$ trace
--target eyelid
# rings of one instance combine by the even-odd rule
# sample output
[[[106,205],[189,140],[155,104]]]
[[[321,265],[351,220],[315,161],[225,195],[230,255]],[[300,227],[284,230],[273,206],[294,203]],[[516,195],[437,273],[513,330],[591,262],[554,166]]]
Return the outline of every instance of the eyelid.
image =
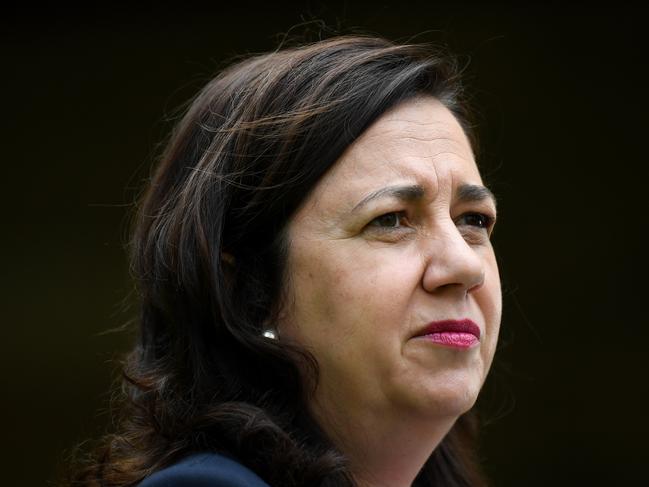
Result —
[[[408,211],[403,209],[401,210],[386,211],[377,215],[364,225],[363,232],[367,234],[368,238],[377,239],[381,241],[392,242],[400,241],[409,238],[415,229],[409,219]],[[373,223],[377,220],[388,215],[397,215],[398,219],[398,226],[386,226]]]
[[[480,235],[479,240],[473,243],[479,243],[484,239],[490,239],[493,232],[496,219],[495,216],[485,212],[475,211],[469,211],[461,214],[455,221],[459,228],[464,228],[460,231],[467,237],[467,241],[471,241],[475,237]],[[458,221],[470,215],[479,216],[485,220],[484,226],[482,225],[475,225],[468,223],[462,223]]]
[[[387,211],[376,216],[369,221],[366,226],[369,227],[388,229],[393,229],[400,228],[404,225],[400,225],[397,227],[376,225],[373,224],[381,218],[392,215],[397,215],[398,220],[399,224],[402,219],[407,219],[406,210],[395,210],[393,211]]]
[[[483,215],[489,219],[490,221],[495,222],[497,218],[497,211],[492,205],[486,204],[479,204],[471,206],[461,206],[457,212],[458,218],[468,214],[479,214]]]

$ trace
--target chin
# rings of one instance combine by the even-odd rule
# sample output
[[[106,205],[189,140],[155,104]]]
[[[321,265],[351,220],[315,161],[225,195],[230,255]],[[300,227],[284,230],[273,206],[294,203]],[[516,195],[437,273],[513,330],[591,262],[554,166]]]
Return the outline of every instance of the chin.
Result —
[[[482,379],[470,374],[455,374],[439,375],[433,379],[426,381],[418,391],[414,391],[410,398],[412,407],[416,409],[418,413],[429,416],[458,417],[472,408],[476,401],[482,385]]]

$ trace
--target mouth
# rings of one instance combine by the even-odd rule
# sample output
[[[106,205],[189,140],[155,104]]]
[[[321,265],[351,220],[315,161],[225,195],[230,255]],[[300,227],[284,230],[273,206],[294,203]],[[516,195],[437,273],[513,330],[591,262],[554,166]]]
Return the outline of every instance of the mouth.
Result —
[[[453,348],[466,349],[470,348],[479,343],[481,334],[480,329],[476,323],[469,319],[461,320],[447,320],[431,322],[422,330],[412,338],[424,339],[433,343]]]

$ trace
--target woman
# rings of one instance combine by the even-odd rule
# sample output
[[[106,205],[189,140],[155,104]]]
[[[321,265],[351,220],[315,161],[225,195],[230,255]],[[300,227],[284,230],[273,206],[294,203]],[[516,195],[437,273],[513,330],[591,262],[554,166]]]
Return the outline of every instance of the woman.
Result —
[[[400,46],[374,37],[342,37],[251,58],[225,70],[202,90],[176,128],[144,198],[134,233],[132,259],[142,301],[139,339],[125,367],[125,400],[119,432],[106,439],[97,458],[77,478],[81,485],[162,487],[167,486],[477,486],[485,483],[472,454],[475,426],[470,412],[488,372],[496,346],[501,310],[499,274],[489,237],[495,221],[495,200],[482,182],[472,152],[469,127],[455,67],[446,57],[417,46]]]

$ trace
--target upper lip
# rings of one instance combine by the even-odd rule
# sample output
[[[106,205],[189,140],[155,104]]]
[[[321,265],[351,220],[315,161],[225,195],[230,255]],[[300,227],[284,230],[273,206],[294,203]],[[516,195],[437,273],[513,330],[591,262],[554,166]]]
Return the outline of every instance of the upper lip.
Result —
[[[422,336],[434,333],[447,332],[460,332],[473,334],[475,336],[479,339],[481,334],[479,326],[473,321],[469,319],[454,320],[450,319],[451,320],[444,320],[431,322],[428,324],[418,333],[414,336]]]

